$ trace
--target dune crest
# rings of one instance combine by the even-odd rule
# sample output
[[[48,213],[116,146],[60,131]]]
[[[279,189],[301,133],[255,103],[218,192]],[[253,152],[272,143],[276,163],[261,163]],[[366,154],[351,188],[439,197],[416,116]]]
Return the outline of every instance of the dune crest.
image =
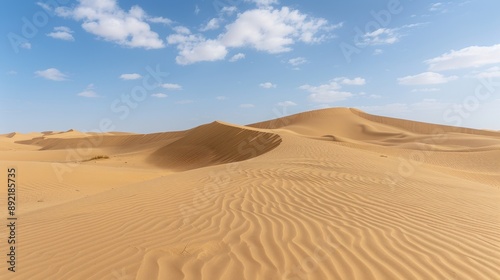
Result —
[[[279,135],[258,130],[242,126],[233,125],[217,121],[208,124],[200,126],[188,131],[179,139],[159,149],[152,153],[149,160],[153,163],[166,168],[179,171],[226,163],[242,161],[261,155],[277,147],[282,141]]]
[[[500,133],[494,131],[482,130],[467,128],[433,124],[415,121],[409,121],[395,118],[372,115],[364,112],[358,109],[350,108],[352,113],[365,119],[379,123],[390,125],[396,127],[410,131],[414,133],[429,134],[433,134],[449,132],[480,135],[489,136],[500,137]]]

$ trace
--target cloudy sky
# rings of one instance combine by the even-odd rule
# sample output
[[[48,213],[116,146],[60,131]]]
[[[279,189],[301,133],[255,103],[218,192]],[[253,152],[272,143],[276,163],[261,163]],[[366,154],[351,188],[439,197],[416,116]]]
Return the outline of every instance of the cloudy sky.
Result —
[[[0,14],[2,39],[0,47],[0,133],[76,129],[84,131],[110,131],[154,132],[186,129],[215,120],[245,124],[310,110],[331,107],[355,107],[370,113],[435,123],[500,130],[500,2],[489,0],[464,0],[447,2],[399,0],[370,1],[366,0],[304,1],[264,0],[187,0],[183,1],[67,0],[17,1],[7,0]]]

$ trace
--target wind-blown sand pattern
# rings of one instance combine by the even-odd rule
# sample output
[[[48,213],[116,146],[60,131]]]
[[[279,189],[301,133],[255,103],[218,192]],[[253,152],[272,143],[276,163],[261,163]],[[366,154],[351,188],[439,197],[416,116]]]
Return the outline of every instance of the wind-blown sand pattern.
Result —
[[[1,279],[351,279],[500,279],[500,132],[457,128],[375,116],[345,107],[308,112],[247,126],[215,122],[185,131],[150,134],[110,133],[100,135],[75,131],[22,134],[13,133],[0,136],[0,160],[2,167],[17,166],[19,173],[19,232],[17,273],[1,269]],[[108,155],[109,159],[89,159],[99,155]],[[2,187],[0,195],[5,198],[6,189]]]

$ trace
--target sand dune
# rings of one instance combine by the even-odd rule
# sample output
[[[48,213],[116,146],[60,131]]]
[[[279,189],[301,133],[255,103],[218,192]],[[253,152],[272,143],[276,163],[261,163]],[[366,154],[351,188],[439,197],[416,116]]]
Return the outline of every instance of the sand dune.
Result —
[[[111,133],[100,135],[74,131],[0,135],[0,163],[3,167],[16,166],[19,171],[19,216],[20,232],[18,272],[0,271],[1,279],[329,279],[498,279],[500,272],[500,133],[496,132],[443,126],[375,116],[350,108],[335,108],[302,113],[270,121],[243,126],[214,122],[184,131],[149,134]],[[89,160],[98,155],[105,155],[109,158]],[[5,197],[6,189],[0,187],[0,196]]]
[[[178,139],[174,142],[168,144],[155,151],[150,157],[150,161],[160,166],[174,170],[185,170],[209,166],[218,164],[236,162],[249,159],[258,156],[271,150],[278,146],[281,142],[281,138],[276,134],[261,131],[247,127],[238,126],[219,122],[215,122],[192,129],[186,132],[184,136]]]

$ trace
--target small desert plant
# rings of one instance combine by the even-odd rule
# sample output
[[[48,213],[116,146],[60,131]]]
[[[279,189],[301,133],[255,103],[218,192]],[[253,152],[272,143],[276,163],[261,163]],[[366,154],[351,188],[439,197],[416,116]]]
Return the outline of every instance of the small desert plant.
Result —
[[[183,250],[180,254],[180,255],[184,255],[187,254],[191,255],[187,250],[188,244],[189,246],[189,241],[188,241]]]
[[[109,159],[109,156],[105,155],[96,155],[98,156],[94,156],[91,158],[83,161],[83,162],[95,160],[104,159]]]

